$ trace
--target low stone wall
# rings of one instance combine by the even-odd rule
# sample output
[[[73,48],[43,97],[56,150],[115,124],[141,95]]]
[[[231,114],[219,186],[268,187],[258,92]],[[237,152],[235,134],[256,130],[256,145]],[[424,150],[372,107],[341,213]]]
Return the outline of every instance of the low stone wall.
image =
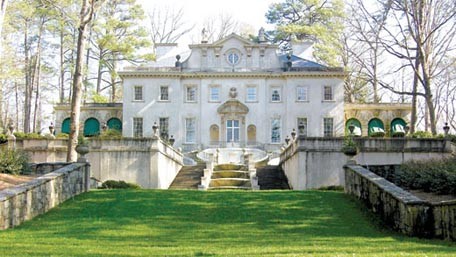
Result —
[[[135,183],[144,188],[159,189],[167,189],[183,165],[183,154],[159,139],[151,138],[125,138],[123,139],[110,140],[88,139],[90,151],[86,157],[91,165],[92,175],[96,179],[101,181],[112,180],[123,180],[127,182]],[[40,163],[61,162],[66,161],[67,140],[55,139],[57,140],[18,140],[16,146],[29,154],[32,162]]]
[[[30,164],[31,173],[34,174],[38,174],[40,175],[49,173],[54,171],[55,170],[62,168],[70,164],[71,163],[63,162],[57,162],[53,163],[34,163]]]
[[[45,213],[54,207],[72,197],[89,190],[90,165],[85,163],[73,163],[23,184],[0,191],[0,229],[6,229],[14,227],[27,220],[29,220],[38,215]]]
[[[368,208],[379,215],[386,224],[392,228],[403,233],[411,236],[428,237],[434,237],[452,240],[456,240],[455,216],[456,210],[456,201],[444,202],[433,204],[425,201],[400,188],[387,180],[360,166],[353,165],[345,166],[345,192],[356,197],[365,203]]]
[[[302,190],[334,185],[344,186],[344,172],[343,167],[349,159],[341,150],[344,142],[344,138],[318,138],[300,137],[289,144],[280,156],[280,164],[288,178],[290,186],[296,190]],[[380,165],[389,164],[393,165],[400,164],[408,160],[417,159],[443,158],[451,155],[452,151],[450,142],[443,139],[380,138],[355,138],[354,140],[359,147],[359,153],[355,158],[356,162],[362,165]]]

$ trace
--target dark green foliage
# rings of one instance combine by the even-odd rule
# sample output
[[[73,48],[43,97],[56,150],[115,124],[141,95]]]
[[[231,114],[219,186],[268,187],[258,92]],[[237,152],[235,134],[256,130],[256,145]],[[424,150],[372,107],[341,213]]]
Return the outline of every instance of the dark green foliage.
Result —
[[[106,180],[108,181],[103,182],[101,187],[99,188],[104,189],[140,189],[140,186],[136,184],[132,183],[128,183],[124,181]]]
[[[121,139],[122,137],[122,132],[118,130],[114,129],[107,129],[107,130],[102,132],[98,137],[99,139],[103,139],[107,140],[112,139]]]
[[[69,135],[65,133],[58,133],[56,136],[57,139],[68,139],[69,137]]]
[[[334,185],[330,185],[332,186],[327,186],[318,188],[318,190],[329,191],[343,191],[344,189],[344,187],[342,186]]]
[[[413,138],[434,138],[434,137],[431,132],[427,131],[417,131],[410,136]]]
[[[22,172],[26,172],[29,170],[28,161],[29,159],[27,154],[19,150],[4,149],[6,150],[0,150],[0,173],[14,174],[15,175],[19,174]]]
[[[30,133],[18,132],[14,132],[14,137],[15,135],[16,139],[45,139],[45,137],[37,133]]]
[[[415,161],[411,161],[404,163],[398,171],[395,177],[394,182],[400,186],[411,189],[419,189],[427,192],[431,192],[439,194],[451,194],[456,195],[456,158],[449,158],[451,159]]]
[[[6,143],[7,141],[7,135],[3,134],[0,134],[0,144]]]

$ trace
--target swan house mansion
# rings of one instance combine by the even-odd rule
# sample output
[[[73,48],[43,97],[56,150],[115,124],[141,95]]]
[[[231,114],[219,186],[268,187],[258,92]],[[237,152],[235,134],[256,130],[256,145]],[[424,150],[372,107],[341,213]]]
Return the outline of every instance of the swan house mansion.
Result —
[[[234,34],[212,43],[203,38],[200,44],[192,44],[182,50],[176,43],[156,44],[156,61],[145,66],[126,68],[119,73],[123,80],[123,102],[98,104],[94,103],[85,103],[81,109],[81,132],[86,136],[94,136],[107,128],[121,130],[123,136],[137,138],[150,137],[154,135],[153,125],[158,126],[157,132],[164,141],[173,138],[175,146],[187,151],[210,148],[227,147],[241,147],[258,148],[268,151],[275,151],[279,149],[293,130],[299,135],[311,137],[338,137],[346,135],[349,127],[354,128],[352,133],[356,136],[389,136],[402,135],[411,113],[411,105],[386,103],[376,104],[344,104],[344,78],[348,75],[340,68],[330,68],[312,61],[312,44],[308,42],[292,42],[292,54],[281,54],[277,45],[266,43],[260,31],[258,44]],[[70,105],[55,105],[55,126],[58,133],[70,133]]]

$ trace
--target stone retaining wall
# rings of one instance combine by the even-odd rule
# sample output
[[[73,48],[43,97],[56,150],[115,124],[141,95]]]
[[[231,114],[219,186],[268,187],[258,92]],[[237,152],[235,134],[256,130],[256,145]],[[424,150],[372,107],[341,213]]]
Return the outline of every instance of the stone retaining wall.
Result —
[[[34,174],[40,174],[40,175],[49,173],[66,166],[70,164],[71,163],[65,162],[57,162],[53,163],[34,163],[30,164],[31,173]]]
[[[300,190],[311,189],[335,185],[340,186],[344,185],[344,171],[342,167],[346,164],[349,158],[341,151],[344,143],[344,138],[314,138],[301,136],[289,144],[280,155],[280,164],[288,178],[290,186],[295,190]],[[407,160],[420,159],[430,159],[434,158],[439,159],[451,156],[452,150],[450,142],[443,139],[423,139],[401,138],[353,138],[358,146],[359,152],[355,158],[356,162],[362,165],[382,165],[389,164],[394,165],[401,164]]]
[[[386,224],[392,228],[403,233],[411,236],[428,237],[434,237],[452,240],[456,240],[455,216],[456,212],[456,201],[450,201],[433,204],[423,200],[417,197],[379,176],[360,166],[353,165],[345,166],[345,192],[356,197],[365,203],[368,208],[379,215]]]
[[[45,213],[54,207],[72,197],[89,190],[90,165],[86,163],[73,163],[23,184],[0,191],[0,229],[3,230],[17,226],[23,222],[29,220],[38,215]]]

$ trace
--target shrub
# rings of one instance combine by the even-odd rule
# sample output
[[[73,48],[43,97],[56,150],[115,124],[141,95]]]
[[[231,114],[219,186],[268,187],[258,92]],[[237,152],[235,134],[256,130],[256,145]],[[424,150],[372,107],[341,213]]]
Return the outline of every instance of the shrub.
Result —
[[[434,138],[434,137],[431,132],[425,131],[417,131],[410,136],[413,138]]]
[[[45,137],[37,133],[29,133],[19,132],[15,132],[13,133],[17,140],[18,139],[44,139]]]
[[[114,129],[107,129],[107,130],[102,132],[98,137],[100,139],[120,139],[122,138],[122,134],[121,131]]]
[[[57,139],[68,139],[69,138],[69,134],[65,133],[58,133],[56,136]]]
[[[385,132],[381,131],[376,131],[378,132],[373,132],[368,136],[373,137],[383,137],[385,136]]]
[[[21,151],[17,150],[5,149],[7,150],[2,150],[0,153],[0,173],[14,174],[15,175],[29,171],[29,167],[28,162],[29,159],[27,154]]]
[[[3,134],[0,134],[0,144],[6,143],[8,139],[7,140],[7,135]]]
[[[99,188],[104,189],[138,189],[142,188],[138,185],[133,183],[129,183],[124,181],[106,180],[108,181],[103,182],[101,187]]]
[[[456,194],[456,160],[454,157],[449,159],[435,160],[410,161],[403,164],[395,177],[396,178],[394,182],[399,186],[411,189],[418,189],[427,192],[431,192],[439,194]]]

